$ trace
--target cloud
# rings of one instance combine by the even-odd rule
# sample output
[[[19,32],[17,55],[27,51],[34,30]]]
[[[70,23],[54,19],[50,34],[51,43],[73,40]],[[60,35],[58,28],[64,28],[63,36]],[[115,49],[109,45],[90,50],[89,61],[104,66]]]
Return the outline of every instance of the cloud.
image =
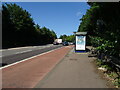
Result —
[[[83,15],[83,13],[81,12],[77,12],[76,15],[77,17]]]

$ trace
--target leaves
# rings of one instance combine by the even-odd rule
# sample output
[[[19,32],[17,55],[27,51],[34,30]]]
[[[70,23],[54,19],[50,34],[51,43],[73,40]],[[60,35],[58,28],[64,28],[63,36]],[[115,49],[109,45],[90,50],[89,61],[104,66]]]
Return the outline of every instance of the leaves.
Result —
[[[64,41],[73,42],[75,41],[75,36],[73,35],[67,35],[69,36],[65,35],[61,35],[60,38],[61,39]]]
[[[2,23],[3,31],[3,48],[13,47],[20,46],[33,45],[37,45],[44,44],[53,43],[54,39],[57,38],[56,33],[52,30],[49,29],[45,27],[41,28],[40,27],[38,24],[36,26],[33,20],[33,18],[31,18],[31,14],[25,10],[21,7],[15,4],[5,4],[1,6],[3,7],[2,12],[3,19],[2,17],[3,25]]]
[[[119,48],[120,44],[120,21],[119,23],[120,19],[120,12],[118,8],[120,8],[120,3],[111,2],[107,3],[103,2],[91,2],[87,3],[91,6],[91,8],[87,10],[86,14],[82,17],[80,25],[78,29],[78,31],[87,31],[89,36],[88,38],[92,45],[96,47],[100,50],[106,52],[111,55],[118,57],[120,57],[120,46]]]

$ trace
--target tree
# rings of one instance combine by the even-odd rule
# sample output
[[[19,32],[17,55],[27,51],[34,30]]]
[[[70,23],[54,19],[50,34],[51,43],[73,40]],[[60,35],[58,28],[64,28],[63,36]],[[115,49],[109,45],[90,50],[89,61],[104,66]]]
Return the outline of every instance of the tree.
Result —
[[[60,35],[60,39],[63,39],[61,40],[66,41],[67,35],[63,34],[65,35]]]
[[[75,36],[73,35],[68,35],[68,36],[64,34],[65,35],[61,35],[60,38],[61,39],[64,41],[73,42],[75,41]]]
[[[28,45],[32,43],[30,42],[34,39],[33,35],[34,36],[35,31],[33,19],[29,16],[32,16],[25,10],[24,10],[19,6],[15,4],[7,4],[3,5],[3,11],[2,9],[3,15],[2,13],[3,17],[3,46],[7,47],[10,46],[21,46],[26,44],[27,42],[28,44]],[[6,27],[7,26],[9,27]]]
[[[3,25],[2,23],[3,29],[3,48],[11,47],[31,45],[37,45],[44,44],[53,43],[54,39],[57,37],[54,31],[49,29],[45,27],[41,28],[40,27],[37,23],[35,26],[35,24],[32,18],[31,19],[31,14],[25,10],[21,7],[15,4],[3,4],[2,7],[2,13],[3,19],[2,17]]]
[[[8,44],[10,48],[12,46],[16,43],[14,43],[15,41],[15,37],[14,39],[15,33],[14,28],[15,30],[14,25],[15,24],[13,24],[11,19],[10,18],[10,14],[6,6],[3,5],[2,8],[2,42],[3,46],[2,44],[3,48],[9,47],[8,46]]]
[[[102,40],[102,42],[100,45],[99,42],[96,42],[97,45],[101,47],[101,46],[105,46],[104,47],[106,51],[113,50],[114,53],[111,54],[117,57],[120,57],[119,55],[120,53],[120,35],[119,37],[120,33],[120,21],[119,23],[120,19],[120,12],[118,8],[120,8],[120,3],[109,3],[111,2],[107,3],[103,2],[102,3],[98,2],[92,3],[94,2],[90,2],[88,3],[91,7],[82,18],[81,21],[82,21],[78,29],[78,31],[87,31],[90,37],[94,39],[91,40],[95,41],[94,38],[98,39],[96,40],[98,41]]]
[[[42,41],[45,41],[42,43],[46,44],[49,43],[53,43],[55,41],[53,40],[57,38],[57,37],[56,33],[52,30],[49,29],[45,27],[42,27],[41,30],[42,37]]]

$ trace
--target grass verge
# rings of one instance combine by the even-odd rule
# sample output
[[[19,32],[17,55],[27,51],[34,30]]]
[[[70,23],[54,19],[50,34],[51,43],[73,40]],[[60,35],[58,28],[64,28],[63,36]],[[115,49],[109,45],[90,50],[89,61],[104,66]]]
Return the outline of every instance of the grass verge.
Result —
[[[116,88],[120,88],[120,72],[113,64],[106,62],[101,61],[103,60],[97,59],[96,62],[98,69],[102,71],[107,78],[113,83]]]

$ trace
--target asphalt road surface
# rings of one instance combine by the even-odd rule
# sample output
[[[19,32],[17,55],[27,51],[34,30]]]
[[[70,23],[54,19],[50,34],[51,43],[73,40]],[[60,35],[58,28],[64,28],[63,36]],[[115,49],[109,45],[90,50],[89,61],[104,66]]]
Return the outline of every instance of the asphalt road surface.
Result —
[[[3,63],[0,63],[0,67],[11,64],[24,59],[37,55],[42,53],[58,48],[63,46],[61,45],[56,45],[48,44],[50,45],[40,46],[26,47],[16,48],[5,50],[2,51],[2,54],[0,58],[2,58],[0,60],[3,60],[1,62]]]
[[[58,48],[50,51],[43,54],[40,54],[35,57],[21,62],[13,65],[7,66],[9,67],[4,67],[1,69],[0,70],[2,73],[2,79],[1,77],[2,83],[2,88],[15,88],[15,90],[20,88],[34,88],[37,84],[38,83],[44,78],[42,77],[45,77],[48,73],[49,72],[63,59],[72,48],[74,46],[67,46],[59,48]],[[57,47],[59,46],[55,46],[53,47]]]
[[[50,47],[54,45],[52,44],[49,44],[45,45],[37,46],[33,46],[19,47],[14,48],[4,49],[0,50],[2,53],[1,55],[0,53],[0,57],[9,56],[10,55],[22,53],[31,51],[41,49],[48,47]]]

